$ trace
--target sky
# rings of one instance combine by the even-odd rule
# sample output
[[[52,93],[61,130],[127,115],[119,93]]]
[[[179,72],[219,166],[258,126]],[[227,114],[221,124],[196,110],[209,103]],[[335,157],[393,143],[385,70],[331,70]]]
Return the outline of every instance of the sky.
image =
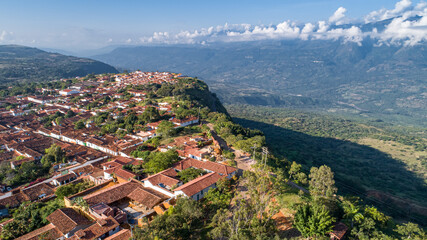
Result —
[[[17,44],[37,47],[70,50],[94,49],[112,45],[171,44],[204,44],[217,41],[249,41],[269,39],[296,38],[305,40],[316,39],[342,39],[359,43],[367,36],[377,38],[380,44],[404,41],[403,44],[415,44],[425,39],[427,35],[427,15],[426,4],[420,0],[268,0],[217,0],[213,1],[179,0],[168,1],[122,0],[118,1],[106,0],[13,0],[0,2],[0,44]],[[349,28],[331,27],[349,23],[375,22],[392,17],[398,17],[407,14],[399,20],[391,24],[390,29],[383,32],[363,32],[357,27]],[[416,21],[407,18],[416,14],[426,16]]]

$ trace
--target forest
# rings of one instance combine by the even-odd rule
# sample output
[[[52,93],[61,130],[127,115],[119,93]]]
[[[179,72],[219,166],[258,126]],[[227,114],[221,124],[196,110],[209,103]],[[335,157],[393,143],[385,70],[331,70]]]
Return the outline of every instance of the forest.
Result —
[[[385,128],[378,125],[358,122],[358,121],[293,110],[278,108],[258,107],[243,105],[225,105],[236,123],[248,128],[261,130],[265,135],[266,143],[275,155],[301,164],[306,173],[313,166],[328,165],[334,171],[337,185],[340,193],[357,195],[374,204],[395,217],[405,219],[409,218],[424,223],[427,215],[426,194],[427,168],[425,155],[426,143],[425,139],[418,136],[393,132],[391,128]],[[377,143],[373,147],[366,144],[368,140],[372,143]],[[284,167],[282,161],[275,164]],[[401,150],[396,154],[392,151]]]

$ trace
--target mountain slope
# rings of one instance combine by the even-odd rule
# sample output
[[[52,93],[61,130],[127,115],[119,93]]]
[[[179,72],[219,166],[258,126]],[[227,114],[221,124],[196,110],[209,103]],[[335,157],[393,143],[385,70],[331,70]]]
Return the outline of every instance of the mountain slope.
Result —
[[[113,67],[104,63],[90,59],[67,56],[56,53],[52,53],[29,47],[14,45],[0,45],[0,83],[6,83],[18,81],[40,81],[80,76],[84,76],[90,73],[98,74],[107,72],[114,73],[118,71]]]
[[[316,41],[290,40],[288,41],[263,41],[239,43],[218,43],[207,46],[149,46],[117,49],[108,54],[94,56],[94,58],[120,68],[150,70],[166,70],[184,73],[204,79],[224,102],[303,108],[342,113],[421,125],[426,124],[421,120],[427,118],[427,70],[427,49],[425,44],[413,47],[395,46],[376,46],[374,42],[367,40],[360,46],[355,43],[343,43],[339,41]]]

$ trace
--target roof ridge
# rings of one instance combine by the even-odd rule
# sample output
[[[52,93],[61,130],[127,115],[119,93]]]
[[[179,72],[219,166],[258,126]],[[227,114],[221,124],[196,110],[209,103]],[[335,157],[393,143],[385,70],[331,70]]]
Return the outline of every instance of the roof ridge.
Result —
[[[203,176],[200,177],[192,180],[182,185],[175,189],[174,188],[174,192],[175,190],[184,188],[184,186],[187,187],[192,185],[198,182],[203,179],[207,178],[213,175],[218,174],[219,176],[219,174],[215,172],[210,172],[212,173],[208,173]]]
[[[59,210],[68,218],[75,224],[78,225],[77,222],[75,222],[69,215],[68,217],[68,213],[67,215],[63,210],[64,209],[71,209],[72,211],[76,211],[72,208],[60,208]]]

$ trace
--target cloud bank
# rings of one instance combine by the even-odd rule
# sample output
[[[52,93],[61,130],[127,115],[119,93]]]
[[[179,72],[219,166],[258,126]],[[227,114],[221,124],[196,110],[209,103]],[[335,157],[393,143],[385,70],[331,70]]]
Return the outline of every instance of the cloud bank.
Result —
[[[172,34],[167,32],[156,32],[150,37],[142,37],[138,40],[142,43],[177,44],[204,44],[214,42],[230,42],[287,39],[316,40],[340,40],[344,42],[353,42],[361,45],[364,39],[369,38],[377,40],[379,45],[386,44],[401,44],[412,46],[427,40],[427,3],[421,2],[414,6],[411,0],[401,0],[395,4],[394,9],[381,9],[377,11],[373,11],[363,18],[364,23],[356,22],[351,23],[346,16],[347,9],[340,7],[329,17],[328,21],[319,21],[315,23],[309,23],[301,24],[288,20],[275,25],[226,24],[222,26],[210,27],[192,31],[182,31],[176,34]],[[363,24],[372,24],[371,28],[364,28]],[[381,26],[381,32],[375,25]]]

